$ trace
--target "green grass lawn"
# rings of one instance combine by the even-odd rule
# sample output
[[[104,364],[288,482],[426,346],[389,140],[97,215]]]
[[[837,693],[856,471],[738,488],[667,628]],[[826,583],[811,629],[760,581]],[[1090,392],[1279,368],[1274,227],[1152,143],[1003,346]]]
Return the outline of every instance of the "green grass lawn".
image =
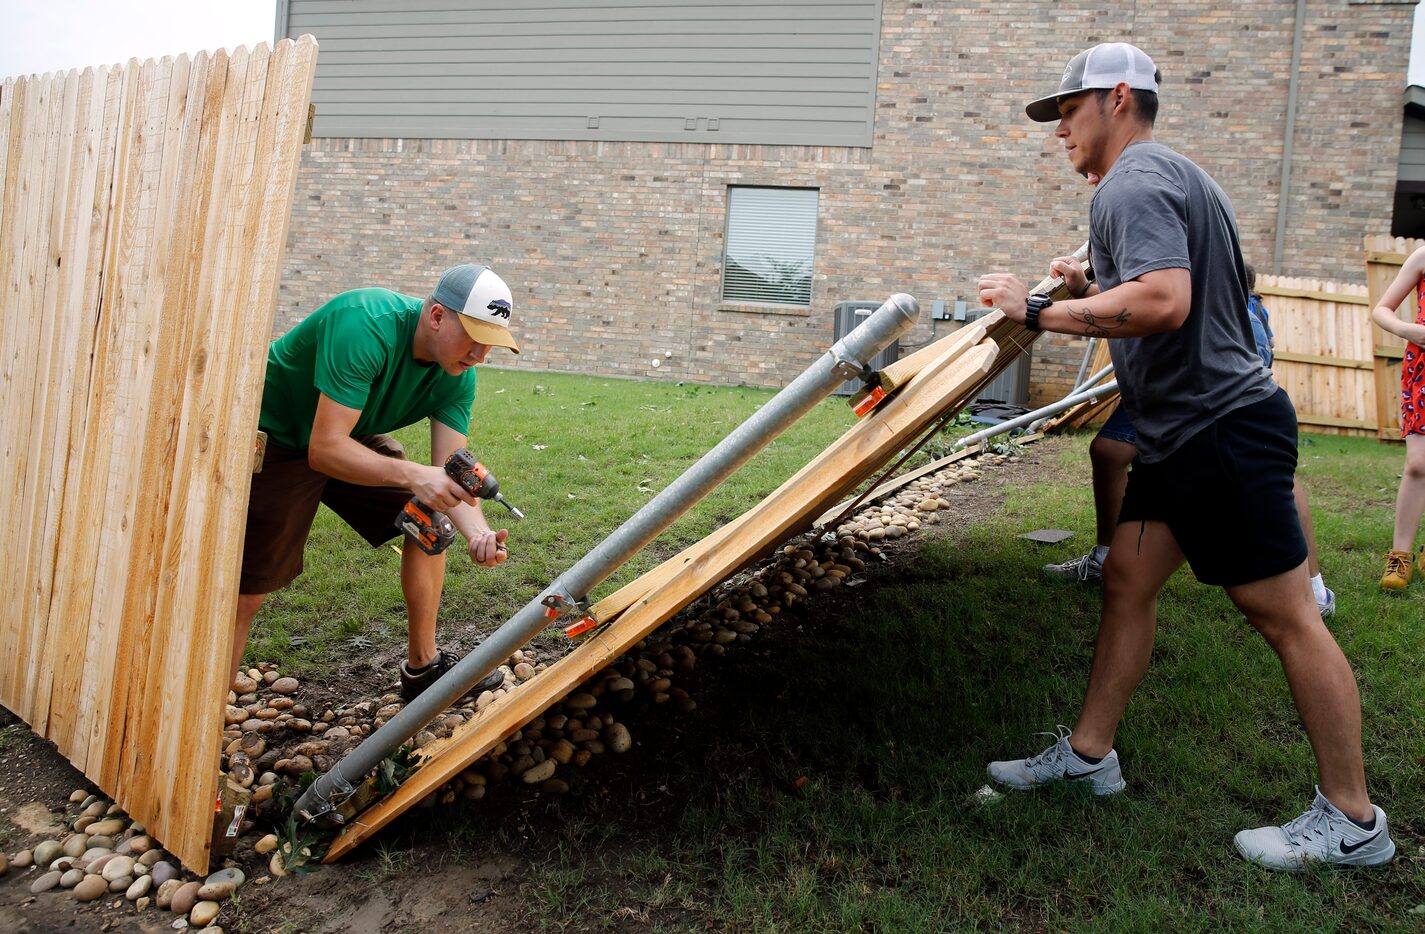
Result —
[[[572,845],[542,866],[536,887],[550,906],[575,898],[601,919],[634,900],[669,928],[792,931],[1070,930],[1075,931],[1425,931],[1425,585],[1395,598],[1377,591],[1402,451],[1370,441],[1313,437],[1303,445],[1303,475],[1312,494],[1327,581],[1339,593],[1340,611],[1331,626],[1355,667],[1363,696],[1368,767],[1373,796],[1389,811],[1400,857],[1385,870],[1281,876],[1244,864],[1231,847],[1237,829],[1294,818],[1311,800],[1314,763],[1277,660],[1220,593],[1180,572],[1164,591],[1154,665],[1133,701],[1118,740],[1129,793],[1101,802],[1069,788],[978,802],[985,761],[1037,752],[1046,742],[1030,733],[1073,720],[1090,662],[1100,597],[1097,589],[1043,580],[1039,566],[1077,552],[1093,533],[1090,491],[1063,478],[1087,475],[1087,435],[1065,452],[1059,478],[1014,487],[999,513],[947,537],[923,538],[917,560],[906,562],[850,612],[819,620],[813,632],[781,641],[753,686],[702,700],[737,728],[686,751],[668,783],[689,801],[674,831],[649,835],[611,808],[597,813],[601,834],[634,836],[614,863],[618,884],[589,885],[589,877],[609,870],[606,850]],[[1050,550],[1014,536],[1041,526],[1074,529],[1077,538]],[[536,918],[553,929],[567,916],[548,909]],[[811,779],[796,795],[786,789],[798,773]]]
[[[1312,498],[1326,579],[1340,601],[1331,627],[1355,668],[1363,697],[1366,755],[1373,796],[1389,811],[1400,857],[1385,870],[1279,876],[1244,864],[1231,847],[1237,829],[1293,818],[1310,803],[1315,772],[1278,662],[1222,595],[1180,572],[1163,592],[1156,655],[1117,739],[1129,792],[1101,802],[1067,789],[978,802],[986,760],[1035,753],[1046,743],[1031,734],[1073,720],[1089,667],[1100,599],[1097,589],[1046,581],[1039,566],[1079,553],[1094,532],[1084,434],[1048,470],[1019,471],[1000,510],[975,524],[918,536],[914,556],[746,653],[729,653],[723,691],[711,672],[692,729],[668,730],[658,755],[624,766],[594,763],[614,790],[595,795],[595,783],[540,806],[561,842],[539,848],[480,809],[439,818],[451,853],[508,847],[534,862],[520,884],[521,928],[557,930],[926,931],[1011,929],[1089,931],[1423,931],[1425,915],[1425,583],[1395,597],[1378,591],[1403,451],[1367,439],[1306,438],[1301,471]],[[482,372],[471,446],[530,518],[512,530],[510,564],[494,573],[452,561],[444,617],[446,627],[498,625],[762,403],[771,393],[508,371]],[[405,639],[395,553],[368,547],[324,512],[308,553],[308,573],[260,614],[249,659],[280,659],[291,673],[318,678],[354,655],[352,636],[392,651]],[[767,493],[852,422],[843,401],[823,404],[667,534],[659,555],[702,536]],[[1048,548],[1015,537],[1043,526],[1073,529],[1076,538]],[[424,429],[402,435],[414,455],[425,453]],[[624,581],[655,560],[646,554],[618,576]],[[654,820],[642,808],[660,795],[666,802]]]

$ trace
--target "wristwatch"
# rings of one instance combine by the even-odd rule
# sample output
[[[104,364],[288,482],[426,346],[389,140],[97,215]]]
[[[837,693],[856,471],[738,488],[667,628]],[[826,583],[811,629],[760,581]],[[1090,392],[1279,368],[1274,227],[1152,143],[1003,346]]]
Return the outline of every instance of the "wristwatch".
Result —
[[[1053,300],[1049,296],[1040,294],[1029,294],[1026,299],[1026,314],[1024,324],[1028,330],[1037,332],[1041,330],[1039,322],[1040,313],[1046,308],[1053,304]]]

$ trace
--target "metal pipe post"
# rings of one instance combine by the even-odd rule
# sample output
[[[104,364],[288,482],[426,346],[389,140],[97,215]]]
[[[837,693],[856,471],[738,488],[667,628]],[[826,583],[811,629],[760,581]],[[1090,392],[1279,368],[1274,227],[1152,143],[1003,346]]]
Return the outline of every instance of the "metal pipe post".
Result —
[[[1100,386],[1092,387],[1077,394],[1068,396],[1055,403],[998,424],[957,440],[951,450],[959,450],[968,446],[1028,425],[1035,421],[1067,410],[1081,403],[1096,401],[1098,397],[1117,390],[1118,382],[1114,380]]]
[[[872,358],[913,325],[920,311],[915,298],[902,293],[891,296],[882,306],[593,549],[440,678],[311,785],[294,806],[297,813],[308,820],[327,815],[335,817],[334,809],[372,769],[549,624],[551,609],[557,614],[581,607],[589,592],[761,449],[847,379],[861,375]]]

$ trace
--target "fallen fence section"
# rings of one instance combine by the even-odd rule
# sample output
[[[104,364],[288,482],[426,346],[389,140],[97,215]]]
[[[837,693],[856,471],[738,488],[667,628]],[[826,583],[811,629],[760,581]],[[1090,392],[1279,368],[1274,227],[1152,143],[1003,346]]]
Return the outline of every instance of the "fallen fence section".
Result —
[[[207,869],[246,502],[265,360],[318,47],[310,36],[276,45],[5,80],[0,99],[0,410],[0,494],[16,536],[0,569],[0,590],[11,595],[0,612],[0,702],[25,720],[194,872]]]
[[[591,591],[679,517],[844,381],[868,373],[868,361],[914,324],[920,308],[912,296],[901,294],[891,296],[884,304],[657,495],[469,653],[449,671],[310,786],[294,806],[297,814],[307,820],[325,817],[341,822],[345,815],[337,808],[348,800],[371,771],[447,707],[560,616],[580,613]]]
[[[995,312],[933,345],[936,355],[920,353],[921,366],[898,390],[794,476],[747,513],[590,607],[589,615],[601,625],[566,656],[511,693],[500,697],[450,736],[420,749],[421,765],[399,788],[367,810],[353,816],[325,855],[327,863],[340,858],[590,678],[700,596],[792,536],[810,528],[814,520],[864,482],[939,419],[969,403],[1038,336]]]

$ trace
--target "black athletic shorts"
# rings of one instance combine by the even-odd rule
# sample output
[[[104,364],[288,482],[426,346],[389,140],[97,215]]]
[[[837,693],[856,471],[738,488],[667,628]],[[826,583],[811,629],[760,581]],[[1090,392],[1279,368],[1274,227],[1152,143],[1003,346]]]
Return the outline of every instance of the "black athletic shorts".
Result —
[[[320,502],[325,504],[373,546],[378,546],[401,534],[394,522],[412,494],[404,488],[363,486],[341,481],[311,469],[306,453],[268,443],[261,472],[253,475],[247,516],[239,594],[267,594],[291,584],[303,571],[303,551]],[[388,434],[357,438],[363,445],[385,456],[405,459],[402,445]]]
[[[1265,579],[1291,570],[1307,559],[1307,547],[1293,495],[1293,479],[1297,461],[1297,423],[1295,410],[1284,389],[1266,399],[1232,411],[1196,433],[1166,459],[1152,464],[1133,462],[1118,520],[1120,524],[1154,520],[1166,523],[1198,579],[1205,584],[1229,587]]]

